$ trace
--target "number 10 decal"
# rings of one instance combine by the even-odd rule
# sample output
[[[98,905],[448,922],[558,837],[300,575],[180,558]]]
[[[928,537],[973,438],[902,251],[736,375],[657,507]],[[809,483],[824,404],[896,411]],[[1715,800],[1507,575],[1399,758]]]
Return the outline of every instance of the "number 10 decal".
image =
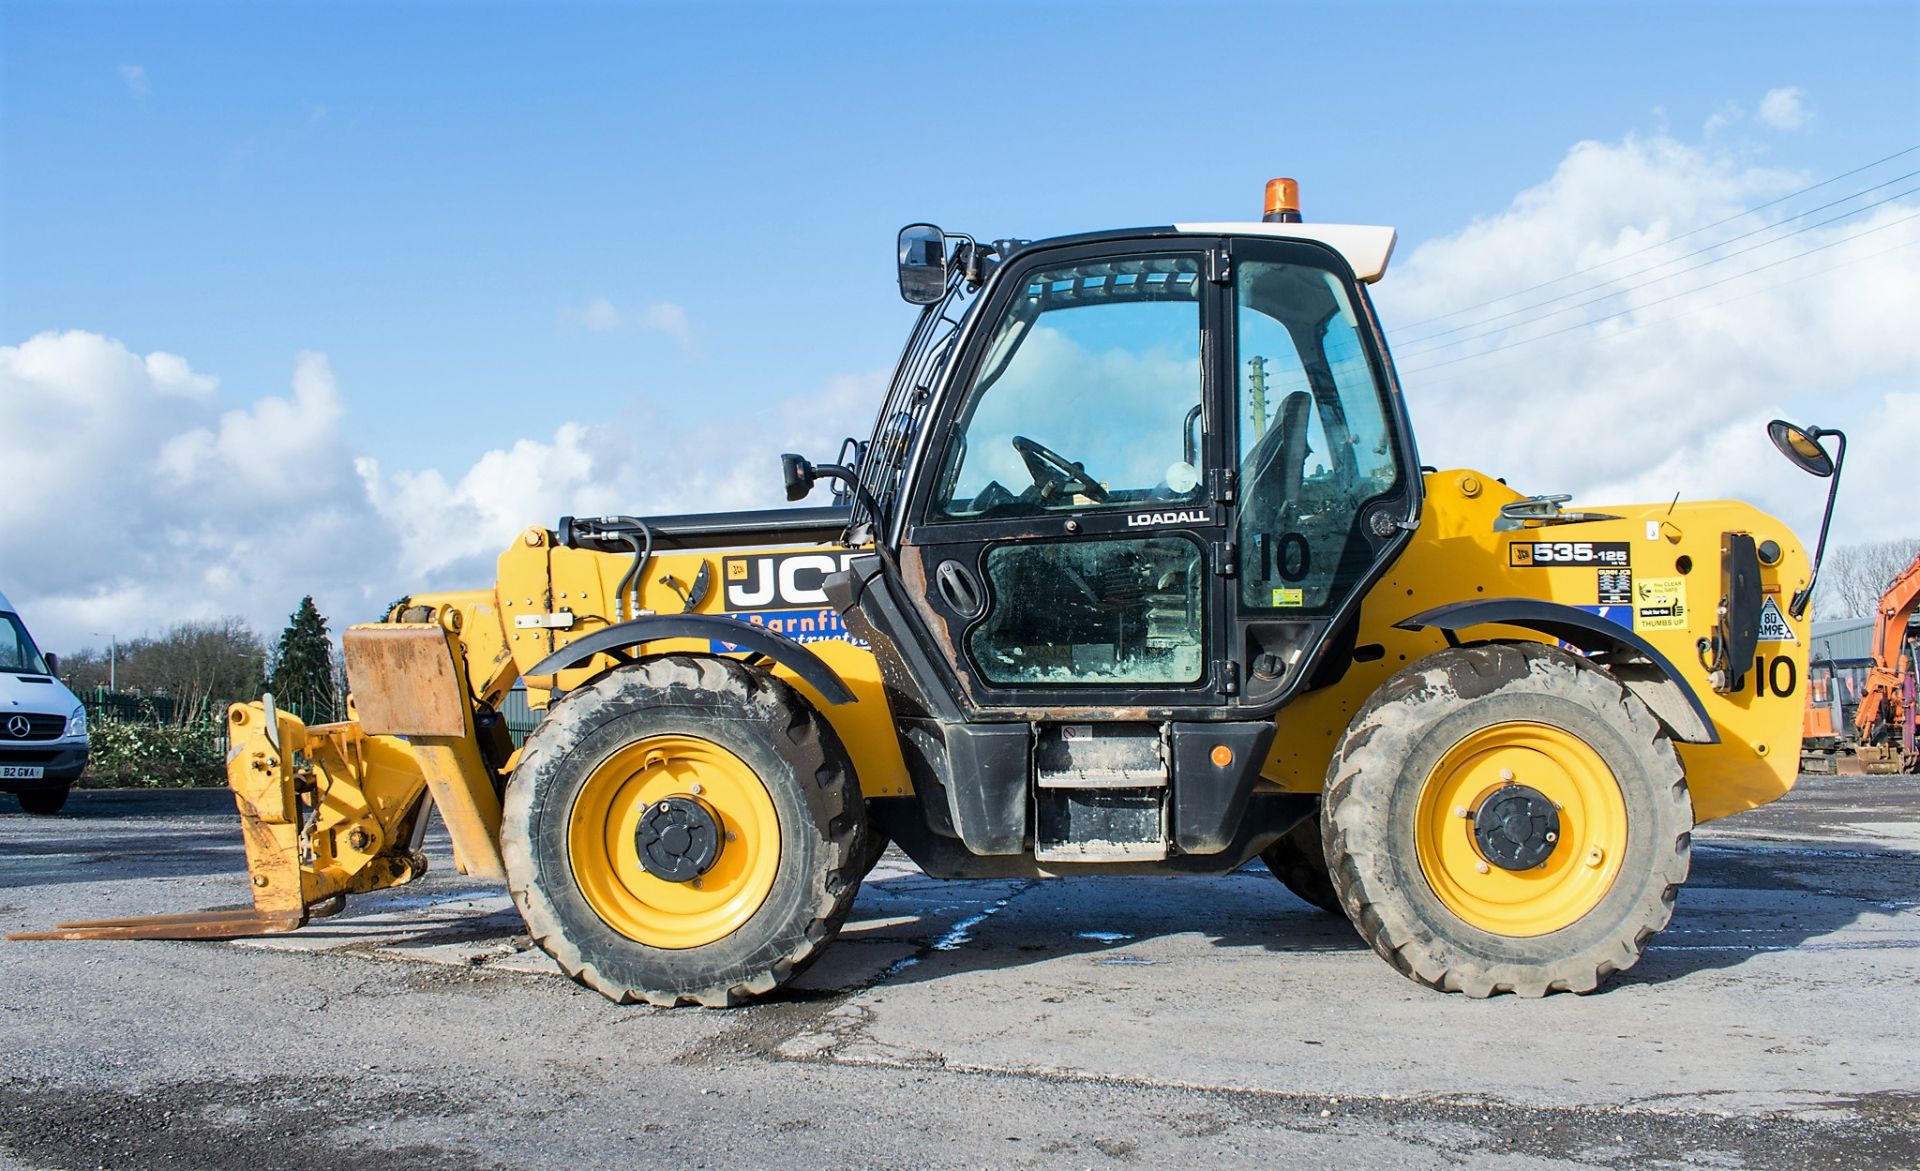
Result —
[[[1798,684],[1796,665],[1792,659],[1784,656],[1757,656],[1754,662],[1753,676],[1756,695],[1762,697],[1772,694],[1780,696],[1792,696]]]

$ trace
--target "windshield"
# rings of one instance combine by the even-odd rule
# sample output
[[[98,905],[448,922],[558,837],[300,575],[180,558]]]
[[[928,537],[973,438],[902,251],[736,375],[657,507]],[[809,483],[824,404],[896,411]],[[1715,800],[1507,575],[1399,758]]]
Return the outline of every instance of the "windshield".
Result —
[[[923,423],[933,389],[945,369],[978,290],[956,276],[942,301],[925,307],[902,354],[859,469],[860,481],[877,507],[879,516],[870,516],[864,500],[857,500],[850,522],[856,528],[873,521],[884,522],[891,517],[905,459]]]
[[[17,615],[10,613],[0,613],[0,671],[35,674],[49,674],[44,660],[29,634]]]

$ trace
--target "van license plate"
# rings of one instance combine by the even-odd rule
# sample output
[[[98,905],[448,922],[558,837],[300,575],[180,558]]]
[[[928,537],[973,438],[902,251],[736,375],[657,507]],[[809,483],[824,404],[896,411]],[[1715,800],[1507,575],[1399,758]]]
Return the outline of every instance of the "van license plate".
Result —
[[[11,780],[42,779],[44,775],[44,766],[24,766],[0,765],[0,780]]]

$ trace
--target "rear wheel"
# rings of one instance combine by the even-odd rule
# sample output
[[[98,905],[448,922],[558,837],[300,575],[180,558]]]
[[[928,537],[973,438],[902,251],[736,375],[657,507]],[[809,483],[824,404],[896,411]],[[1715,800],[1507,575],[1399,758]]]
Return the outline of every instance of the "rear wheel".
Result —
[[[1269,871],[1295,895],[1320,910],[1337,915],[1344,914],[1331,878],[1324,851],[1319,816],[1312,816],[1303,820],[1265,850],[1261,856]]]
[[[1667,924],[1690,863],[1691,805],[1677,753],[1657,719],[1606,671],[1578,657],[1541,644],[1485,644],[1439,651],[1390,679],[1354,718],[1330,767],[1323,832],[1334,887],[1364,938],[1399,971],[1429,986],[1481,997],[1506,990],[1537,997],[1551,991],[1587,991],[1638,961],[1649,939]]]
[[[69,796],[70,786],[62,786],[54,788],[45,788],[21,792],[16,795],[24,812],[34,815],[49,816],[59,813]]]
[[[851,768],[829,725],[789,685],[730,659],[673,654],[621,668],[559,700],[529,738],[504,805],[502,842],[511,892],[537,942],[575,979],[618,1001],[725,1006],[770,991],[804,968],[836,934],[858,889],[865,816]]]

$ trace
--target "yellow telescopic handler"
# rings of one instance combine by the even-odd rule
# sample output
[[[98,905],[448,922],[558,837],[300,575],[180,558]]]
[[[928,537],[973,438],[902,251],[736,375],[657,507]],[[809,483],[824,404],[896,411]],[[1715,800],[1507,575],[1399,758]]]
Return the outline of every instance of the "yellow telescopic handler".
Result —
[[[1384,959],[1420,984],[1475,996],[1587,991],[1635,963],[1668,920],[1688,870],[1693,826],[1778,799],[1797,779],[1813,560],[1783,523],[1735,501],[1595,505],[1521,493],[1482,471],[1423,467],[1367,287],[1386,271],[1393,229],[1302,223],[1292,181],[1273,182],[1262,222],[1202,223],[990,244],[920,223],[899,233],[901,294],[922,309],[870,435],[827,463],[782,457],[790,501],[830,480],[832,505],[694,516],[566,518],[515,537],[487,589],[416,596],[344,636],[350,719],[311,727],[265,701],[231,708],[229,778],[243,823],[252,909],[63,925],[34,938],[228,938],[295,929],[356,895],[418,879],[428,813],[438,810],[463,873],[504,879],[532,937],[576,980],[624,1003],[731,1005],[779,988],[834,939],[865,876],[891,841],[932,877],[1229,873],[1257,858],[1302,898],[1349,920]],[[1829,431],[1774,422],[1775,446],[1838,491]],[[499,712],[516,685],[544,717],[517,748]]]

